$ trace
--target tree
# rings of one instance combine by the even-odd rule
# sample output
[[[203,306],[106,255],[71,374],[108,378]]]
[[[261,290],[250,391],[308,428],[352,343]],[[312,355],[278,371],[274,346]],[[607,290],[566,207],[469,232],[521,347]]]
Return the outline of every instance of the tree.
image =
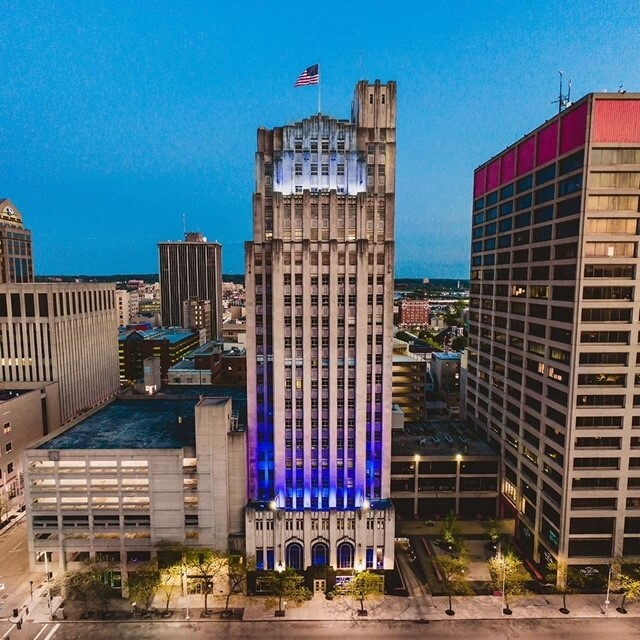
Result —
[[[456,515],[453,511],[450,511],[443,522],[442,530],[441,532],[442,538],[446,545],[449,552],[460,548],[461,546],[460,532]]]
[[[226,556],[220,552],[210,549],[187,549],[185,556],[186,565],[191,577],[200,581],[203,595],[204,595],[204,616],[209,615],[208,604],[208,596],[212,593],[215,581],[221,576],[226,566]]]
[[[451,347],[453,351],[464,351],[468,344],[468,338],[463,335],[458,335],[452,340]]]
[[[335,590],[337,597],[349,597],[360,604],[360,615],[366,615],[364,605],[367,600],[371,598],[383,595],[384,581],[381,575],[365,570],[355,574],[350,581],[340,584]]]
[[[509,604],[511,598],[529,593],[526,586],[529,576],[524,569],[519,559],[512,551],[494,556],[487,561],[487,564],[490,575],[490,583],[494,591],[498,591],[502,592],[504,600],[504,607],[503,612],[507,615],[511,614],[511,610]]]
[[[277,606],[279,611],[283,611],[283,603],[286,602],[289,606],[294,607],[300,606],[302,603],[311,599],[312,593],[304,585],[304,577],[288,566],[282,571],[270,571],[272,580],[272,595],[265,602],[265,607],[269,609],[273,608]]]
[[[179,586],[181,583],[181,578],[183,574],[182,563],[180,562],[166,567],[160,571],[160,580],[159,589],[162,593],[165,599],[165,615],[168,615],[170,602],[177,582]]]
[[[579,570],[563,561],[548,564],[549,573],[546,581],[555,583],[557,591],[563,595],[563,604],[559,611],[564,614],[569,614],[566,599],[568,594],[578,593],[585,583],[585,576]]]
[[[633,602],[640,599],[640,570],[638,567],[634,567],[634,569],[625,571],[623,568],[620,572],[618,577],[619,585],[619,590],[623,595],[620,607],[617,607],[617,611],[626,615],[627,611],[624,604],[627,602]]]
[[[144,565],[129,573],[129,591],[130,597],[137,603],[142,603],[147,612],[161,584],[161,574],[156,562],[148,565]]]
[[[229,554],[227,561],[227,566],[228,582],[223,617],[227,617],[229,613],[230,598],[234,593],[243,592],[246,586],[246,582],[248,573],[255,569],[255,562],[251,559],[245,559],[243,556],[235,554]]]
[[[100,601],[106,613],[109,610],[110,600],[112,596],[112,590],[103,580],[103,569],[95,565],[89,565],[74,571],[67,572],[60,578],[60,584],[68,600],[78,600],[82,602],[84,615],[87,616],[89,603],[95,601]]]
[[[442,578],[442,585],[448,597],[449,607],[446,613],[451,616],[455,614],[452,608],[452,595],[471,595],[473,590],[465,578],[464,574],[468,571],[469,561],[467,556],[463,554],[457,557],[446,555],[439,556],[437,560]]]
[[[500,539],[500,521],[496,518],[489,518],[485,524],[486,531],[494,550],[497,550]]]
[[[8,520],[9,508],[9,503],[7,499],[4,495],[0,495],[0,523],[2,523],[4,517]]]

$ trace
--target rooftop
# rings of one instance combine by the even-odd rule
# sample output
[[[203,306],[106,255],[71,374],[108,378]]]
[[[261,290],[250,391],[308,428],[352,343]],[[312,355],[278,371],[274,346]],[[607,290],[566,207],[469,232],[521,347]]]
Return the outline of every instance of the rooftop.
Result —
[[[0,403],[3,402],[9,401],[27,393],[34,391],[34,389],[0,389]]]
[[[170,328],[156,328],[148,330],[143,330],[125,331],[119,334],[119,340],[127,340],[132,334],[136,333],[145,340],[167,340],[171,343],[179,342],[190,336],[195,335],[192,330],[172,327]]]
[[[412,455],[429,456],[452,456],[458,454],[473,456],[493,456],[497,455],[480,434],[470,428],[463,422],[446,420],[448,421],[431,421],[423,423],[405,425],[404,430],[392,433],[392,456],[408,456]]]
[[[42,449],[171,449],[195,446],[195,406],[204,394],[213,398],[232,397],[233,409],[239,411],[239,424],[246,424],[246,392],[244,388],[206,386],[175,390],[171,388],[153,397],[138,398],[133,396],[116,400],[102,409],[37,447]]]

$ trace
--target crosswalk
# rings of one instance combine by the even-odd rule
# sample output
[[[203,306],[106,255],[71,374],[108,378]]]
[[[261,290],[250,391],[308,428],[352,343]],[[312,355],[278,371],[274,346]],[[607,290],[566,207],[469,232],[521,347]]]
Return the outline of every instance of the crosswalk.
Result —
[[[33,639],[34,640],[40,640],[42,635],[49,631],[41,640],[51,640],[61,625],[60,626],[60,622],[55,624],[45,624],[43,627]]]

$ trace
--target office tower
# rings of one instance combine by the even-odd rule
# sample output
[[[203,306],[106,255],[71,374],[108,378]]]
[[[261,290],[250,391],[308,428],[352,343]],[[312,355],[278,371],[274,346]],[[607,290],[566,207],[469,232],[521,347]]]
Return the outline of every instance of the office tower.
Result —
[[[201,233],[186,233],[184,242],[162,242],[158,244],[159,252],[162,322],[164,327],[183,326],[183,303],[191,298],[210,301],[210,322],[208,339],[218,340],[222,338],[222,248],[220,244],[208,241]]]
[[[140,297],[138,291],[134,291],[118,289],[115,291],[116,296],[117,318],[118,326],[126,326],[132,323],[132,321],[139,315],[139,305]]]
[[[0,199],[0,283],[22,283],[33,282],[34,277],[31,230],[25,229],[21,213],[9,199]]]
[[[0,284],[0,380],[8,388],[19,389],[31,386],[37,382],[58,382],[60,401],[60,415],[62,424],[115,396],[119,392],[118,353],[116,330],[115,289],[113,284],[32,284]]]
[[[640,320],[640,295],[635,291],[638,272],[638,230],[640,187],[640,94],[589,94],[475,170],[472,239],[471,293],[466,418],[485,430],[503,455],[502,509],[505,515],[516,515],[516,541],[527,557],[543,565],[555,560],[594,567],[606,576],[606,565],[613,556],[640,554],[640,377],[637,373]]]
[[[253,238],[246,246],[248,417],[249,429],[249,504],[247,508],[247,552],[257,558],[258,568],[331,566],[348,569],[393,567],[394,511],[389,499],[390,465],[396,130],[396,84],[361,81],[356,88],[350,121],[319,114],[284,127],[258,130]],[[318,591],[327,588],[321,577],[313,585]]]

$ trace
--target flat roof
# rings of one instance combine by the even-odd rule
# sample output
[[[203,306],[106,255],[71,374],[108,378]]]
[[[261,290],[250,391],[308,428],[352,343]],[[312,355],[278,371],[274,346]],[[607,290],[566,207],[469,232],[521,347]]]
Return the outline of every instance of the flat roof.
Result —
[[[413,424],[406,424],[403,430],[395,430],[392,435],[392,456],[409,456],[417,454],[421,456],[453,456],[457,454],[479,456],[494,456],[498,455],[483,438],[481,434],[468,426],[464,422],[452,420],[434,421]]]
[[[40,386],[38,389],[0,389],[0,402],[4,402],[9,401],[27,393],[31,393],[35,390],[39,390]]]
[[[182,390],[170,389],[153,397],[140,397],[130,396],[116,400],[97,412],[35,448],[48,450],[57,449],[172,449],[195,446],[195,406],[203,396],[215,403],[222,402],[213,398],[231,397],[234,411],[239,411],[239,425],[246,424],[246,392],[244,388],[206,386]]]

